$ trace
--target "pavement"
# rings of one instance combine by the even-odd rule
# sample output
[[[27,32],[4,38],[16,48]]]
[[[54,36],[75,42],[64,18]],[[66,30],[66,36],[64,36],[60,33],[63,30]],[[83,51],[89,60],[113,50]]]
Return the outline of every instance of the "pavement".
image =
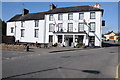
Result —
[[[33,50],[35,50],[36,51],[16,53],[17,52],[4,52],[3,50],[3,77],[4,79],[15,78],[116,78],[116,71],[118,63],[118,47],[109,47],[107,48],[86,49],[82,49],[70,51],[57,52],[51,53],[47,52],[48,49],[46,49],[46,53],[42,53],[45,52],[40,50],[40,48],[37,52],[37,48]],[[15,55],[13,56],[9,55],[11,54]],[[55,47],[54,50],[57,50]],[[8,58],[10,59],[5,59]],[[52,48],[51,50],[53,50]]]

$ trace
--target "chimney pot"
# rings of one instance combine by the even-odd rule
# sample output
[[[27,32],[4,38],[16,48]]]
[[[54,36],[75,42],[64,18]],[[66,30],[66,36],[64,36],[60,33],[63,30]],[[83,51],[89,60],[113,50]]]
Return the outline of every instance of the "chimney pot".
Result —
[[[50,10],[52,10],[56,8],[57,7],[53,4],[50,5]]]
[[[98,3],[94,5],[94,7],[99,8],[100,8],[101,5]]]

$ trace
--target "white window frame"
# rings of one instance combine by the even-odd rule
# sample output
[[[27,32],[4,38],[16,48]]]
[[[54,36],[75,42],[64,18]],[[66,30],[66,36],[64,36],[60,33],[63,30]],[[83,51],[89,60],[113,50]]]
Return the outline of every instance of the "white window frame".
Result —
[[[24,37],[25,33],[25,29],[21,29],[21,37]]]
[[[24,27],[24,22],[26,21],[21,21],[21,27]]]
[[[63,28],[63,23],[58,23],[58,32],[62,32]]]
[[[73,13],[68,13],[68,20],[73,20]]]
[[[49,17],[49,21],[53,21],[53,14],[50,14]]]
[[[73,23],[68,23],[68,32],[73,32]]]
[[[90,30],[91,32],[95,32],[96,23],[94,22],[90,22]]]
[[[34,32],[34,37],[37,38],[38,38],[39,33],[39,29],[35,29]]]
[[[39,20],[35,20],[35,27],[39,27]]]
[[[50,23],[49,26],[49,32],[54,32],[55,29],[53,28],[55,28],[53,23]]]
[[[84,32],[84,23],[79,23],[78,26],[78,32]]]
[[[79,13],[79,19],[82,20],[84,19],[84,13]]]
[[[11,33],[14,33],[14,27],[11,27]]]
[[[58,14],[58,20],[63,20],[63,14]]]
[[[90,19],[95,19],[96,17],[96,13],[94,12],[90,12]]]

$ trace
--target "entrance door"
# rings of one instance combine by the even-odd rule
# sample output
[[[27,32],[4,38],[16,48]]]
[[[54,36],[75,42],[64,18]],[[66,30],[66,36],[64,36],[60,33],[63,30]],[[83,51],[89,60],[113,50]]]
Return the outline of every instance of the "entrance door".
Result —
[[[71,46],[72,41],[73,43],[73,38],[69,38],[69,46]]]
[[[78,36],[78,42],[82,42],[83,44],[83,36]]]

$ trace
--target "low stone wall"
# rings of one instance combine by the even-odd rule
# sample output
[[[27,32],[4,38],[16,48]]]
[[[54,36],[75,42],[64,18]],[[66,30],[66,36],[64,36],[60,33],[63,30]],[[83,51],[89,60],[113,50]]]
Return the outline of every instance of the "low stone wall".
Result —
[[[26,46],[24,45],[20,45],[8,44],[0,44],[0,48],[1,46],[2,50],[13,51],[25,51]]]

